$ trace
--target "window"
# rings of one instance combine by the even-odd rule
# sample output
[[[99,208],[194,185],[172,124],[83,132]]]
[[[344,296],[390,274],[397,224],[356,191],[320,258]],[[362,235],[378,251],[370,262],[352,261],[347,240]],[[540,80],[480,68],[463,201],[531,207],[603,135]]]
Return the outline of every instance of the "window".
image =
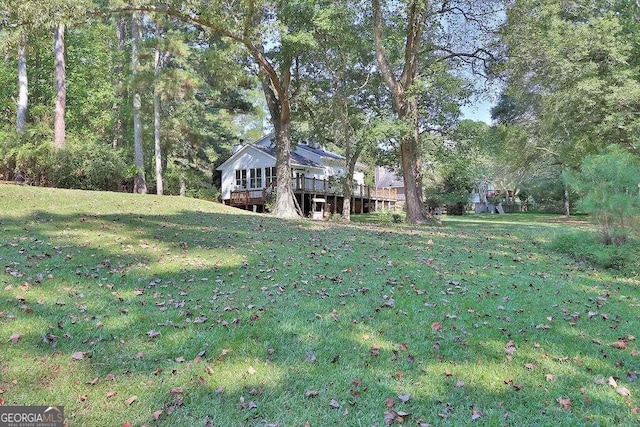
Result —
[[[261,167],[256,169],[250,169],[250,188],[262,188],[262,171]]]
[[[276,181],[276,168],[274,167],[269,167],[265,168],[265,181],[266,185],[268,185]]]
[[[236,187],[239,188],[246,188],[247,184],[247,171],[245,170],[235,170],[236,180]]]

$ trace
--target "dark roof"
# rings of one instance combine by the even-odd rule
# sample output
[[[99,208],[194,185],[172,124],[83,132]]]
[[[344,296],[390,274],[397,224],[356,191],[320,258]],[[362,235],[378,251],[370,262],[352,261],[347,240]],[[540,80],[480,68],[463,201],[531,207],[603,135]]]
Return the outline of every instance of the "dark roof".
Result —
[[[303,166],[317,167],[321,167],[320,165],[307,158],[304,157],[292,151],[290,153],[292,163]],[[262,151],[275,158],[277,157],[276,150],[272,148],[261,146],[254,145],[254,147]]]
[[[344,157],[335,153],[330,152],[320,148],[316,148],[310,145],[306,144],[298,144],[298,147],[300,147],[320,156],[338,160],[342,160],[345,158]]]

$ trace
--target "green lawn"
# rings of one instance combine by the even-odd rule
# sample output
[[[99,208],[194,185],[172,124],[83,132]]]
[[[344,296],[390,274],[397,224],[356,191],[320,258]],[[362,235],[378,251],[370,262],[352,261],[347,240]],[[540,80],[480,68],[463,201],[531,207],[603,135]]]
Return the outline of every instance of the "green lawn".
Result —
[[[512,426],[639,425],[638,344],[634,336],[640,332],[640,291],[637,281],[596,270],[545,249],[546,242],[557,234],[588,224],[556,216],[524,214],[447,217],[435,227],[369,222],[357,217],[351,226],[332,222],[284,221],[193,199],[75,191],[0,185],[0,372],[0,403],[7,405],[63,405],[70,426],[263,426],[506,425]]]

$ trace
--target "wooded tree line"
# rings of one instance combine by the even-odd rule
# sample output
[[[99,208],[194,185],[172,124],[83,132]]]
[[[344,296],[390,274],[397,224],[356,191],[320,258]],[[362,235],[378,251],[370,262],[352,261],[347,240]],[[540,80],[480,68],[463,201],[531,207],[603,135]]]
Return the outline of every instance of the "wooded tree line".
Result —
[[[405,181],[407,220],[418,223],[430,219],[424,204],[425,187],[435,167],[441,180],[465,187],[482,175],[515,190],[546,181],[558,185],[562,171],[579,168],[581,158],[615,143],[637,156],[640,131],[640,8],[637,0],[513,1],[336,0],[142,1],[131,4],[120,1],[63,0],[50,5],[45,2],[7,0],[0,9],[3,61],[0,65],[0,101],[3,125],[0,131],[0,171],[7,180],[24,173],[34,184],[169,194],[215,191],[213,168],[227,157],[237,139],[254,140],[262,133],[266,113],[276,136],[277,166],[275,214],[282,217],[297,216],[291,184],[289,152],[293,141],[311,137],[344,153],[349,181],[358,158],[365,153],[399,170]],[[503,91],[493,112],[495,125],[460,123],[460,108],[481,94],[488,81]]]

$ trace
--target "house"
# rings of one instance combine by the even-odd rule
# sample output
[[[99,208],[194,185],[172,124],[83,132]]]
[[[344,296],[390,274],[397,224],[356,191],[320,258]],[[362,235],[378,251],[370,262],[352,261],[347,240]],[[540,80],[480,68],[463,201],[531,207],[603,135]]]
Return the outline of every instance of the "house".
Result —
[[[276,178],[276,151],[274,145],[274,134],[269,134],[254,143],[235,147],[233,155],[216,169],[221,172],[221,192],[223,203],[257,211],[266,211]],[[315,144],[307,143],[298,143],[290,154],[292,185],[297,201],[305,215],[311,214],[313,199],[323,198],[327,205],[327,213],[341,212],[343,200],[343,178],[345,174],[345,158],[339,154],[331,152]],[[354,172],[352,187],[352,213],[372,211],[381,204],[390,205],[396,201],[396,192],[389,188],[381,189],[367,187],[364,182],[365,165],[358,163]]]

